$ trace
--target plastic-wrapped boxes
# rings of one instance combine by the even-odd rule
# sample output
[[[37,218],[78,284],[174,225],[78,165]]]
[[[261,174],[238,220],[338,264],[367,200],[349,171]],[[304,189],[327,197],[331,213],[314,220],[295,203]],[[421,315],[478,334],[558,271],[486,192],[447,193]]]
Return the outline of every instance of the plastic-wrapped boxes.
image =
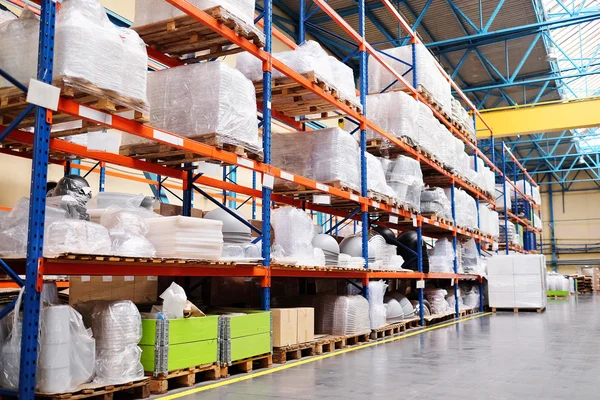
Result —
[[[537,204],[541,204],[541,198],[540,194],[539,187],[533,186],[528,181],[520,180],[516,182],[517,188],[523,193],[527,196],[531,198]],[[522,198],[521,193],[517,192],[517,198]],[[513,191],[513,198],[514,196],[514,188]]]
[[[139,26],[169,19],[184,15],[184,13],[172,5],[162,0],[145,0],[136,2],[134,26]],[[205,10],[217,6],[221,6],[246,23],[254,26],[254,12],[255,0],[187,0],[194,6],[201,10]]]
[[[255,152],[260,151],[256,113],[256,98],[254,86],[236,70],[221,62],[208,62],[177,67],[148,73],[148,91],[152,126],[201,141],[214,135],[216,142],[242,146],[248,150]],[[123,146],[146,141],[134,135],[124,135],[122,140]]]
[[[316,316],[316,333],[345,336],[346,335],[357,335],[370,333],[369,303],[364,297],[359,295],[347,296],[331,296],[327,295],[317,298],[315,310]]]
[[[106,96],[116,103],[125,105],[142,112],[147,112],[148,108],[146,95],[147,59],[146,46],[134,30],[117,27],[109,21],[103,6],[97,0],[65,0],[57,13],[53,78],[55,82],[81,91],[102,90]],[[36,78],[39,34],[39,23],[33,14],[26,10],[21,18],[2,25],[0,33],[0,67],[24,84],[28,84],[30,78]],[[7,86],[5,81],[0,81],[0,87]]]
[[[166,374],[170,371],[208,364],[217,363],[218,356],[219,316],[205,316],[203,317],[175,319],[142,319],[142,336],[139,344],[142,350],[141,361],[145,372],[152,372],[155,376],[161,373]]]
[[[504,211],[505,209],[504,203],[506,200],[506,209],[510,210],[512,209],[511,198],[514,197],[510,195],[510,190],[509,186],[505,183],[499,185],[495,185],[495,193],[496,209],[499,211]]]
[[[492,237],[496,238],[499,236],[498,219],[498,212],[488,209],[485,205],[480,205],[479,209],[480,215],[479,217],[480,221],[480,230],[485,234],[491,235]]]
[[[452,104],[451,87],[449,83],[438,69],[434,58],[424,45],[418,43],[415,47],[416,60],[413,63],[412,45],[404,46],[391,49],[386,49],[385,53],[390,55],[397,59],[402,60],[404,63],[388,57],[383,57],[388,65],[392,66],[399,75],[404,75],[404,79],[412,85],[413,81],[413,75],[416,71],[416,81],[418,86],[422,86],[429,93],[449,116],[452,112]],[[373,58],[369,58],[368,68],[369,72],[369,93],[381,92],[385,89],[391,90],[404,88],[403,84],[399,82],[393,82],[397,79],[386,68]],[[416,63],[416,68],[411,67]]]
[[[489,306],[499,308],[545,308],[547,301],[546,264],[544,255],[529,255],[516,254],[512,255],[497,255],[487,258],[488,266],[488,284]]]
[[[416,210],[420,209],[421,192],[424,185],[423,176],[419,162],[406,156],[400,156],[396,159],[391,161],[386,174],[386,179],[390,187],[394,190],[396,199],[402,204],[406,204]]]
[[[414,117],[418,114],[418,102],[406,93],[402,92],[390,92],[386,93],[367,95],[367,111],[369,119],[388,133],[396,137],[406,137],[411,139],[416,144],[420,143],[417,135],[417,118]],[[367,138],[376,138],[384,139],[377,133],[369,129],[367,131]]]
[[[320,130],[289,133],[272,133],[272,164],[277,167],[307,178],[323,183],[338,183],[343,186],[358,191],[360,190],[360,168],[359,147],[355,139],[348,133],[339,128],[330,128]]]
[[[454,270],[454,260],[455,256],[452,242],[446,238],[441,238],[436,241],[434,248],[430,250],[428,248],[429,272],[437,272],[452,273]]]
[[[382,195],[387,196],[393,198],[397,197],[395,192],[393,188],[388,185],[386,181],[386,177],[382,166],[380,162],[376,157],[369,153],[365,153],[367,165],[368,190],[374,194]]]
[[[465,228],[477,229],[477,207],[475,199],[462,190],[459,189],[454,191],[455,195],[454,203],[455,205],[455,221],[457,226]],[[450,188],[444,189],[445,193],[449,200],[452,201]]]
[[[452,119],[457,122],[463,127],[469,138],[475,140],[476,138],[475,129],[472,116],[464,109],[459,101],[455,99],[452,99]]]
[[[440,217],[452,220],[452,211],[450,202],[442,188],[431,188],[431,189],[422,190],[420,199],[421,203],[420,213],[425,215],[434,214]]]
[[[272,224],[275,235],[275,245],[273,249],[273,258],[293,258],[299,265],[310,266],[325,266],[325,256],[323,250],[312,245],[312,241],[315,235],[315,230],[312,219],[302,210],[292,207],[284,207],[273,210],[272,215]],[[283,254],[277,254],[278,250]]]

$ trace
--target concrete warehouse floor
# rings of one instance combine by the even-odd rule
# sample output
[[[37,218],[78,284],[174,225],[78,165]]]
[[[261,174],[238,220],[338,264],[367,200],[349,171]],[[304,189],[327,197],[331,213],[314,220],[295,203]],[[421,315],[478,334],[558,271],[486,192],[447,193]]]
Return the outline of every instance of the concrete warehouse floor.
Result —
[[[600,297],[587,295],[565,300],[550,301],[546,313],[497,313],[392,342],[366,348],[220,387],[184,396],[185,399],[218,400],[265,399],[333,399],[358,400],[382,398],[391,399],[407,398],[450,399],[599,399],[597,380],[600,375],[600,341],[597,336],[600,331]]]

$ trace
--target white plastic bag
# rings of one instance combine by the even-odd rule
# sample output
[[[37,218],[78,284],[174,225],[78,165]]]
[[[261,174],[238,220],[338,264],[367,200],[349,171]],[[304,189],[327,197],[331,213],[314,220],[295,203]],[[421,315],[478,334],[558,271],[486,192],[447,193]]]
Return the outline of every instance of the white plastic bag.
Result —
[[[187,299],[186,293],[183,288],[174,282],[172,282],[168,289],[165,290],[160,296],[163,300],[163,309],[162,313],[166,319],[179,319],[183,318],[183,312]]]

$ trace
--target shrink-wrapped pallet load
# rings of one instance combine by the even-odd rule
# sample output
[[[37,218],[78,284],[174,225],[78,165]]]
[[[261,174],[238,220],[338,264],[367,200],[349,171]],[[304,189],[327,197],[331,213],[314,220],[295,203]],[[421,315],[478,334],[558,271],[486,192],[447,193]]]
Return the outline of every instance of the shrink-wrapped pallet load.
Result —
[[[273,210],[272,215],[272,224],[275,235],[274,251],[273,258],[290,258],[296,261],[298,265],[309,266],[324,266],[326,261],[324,253],[322,249],[313,246],[312,241],[316,233],[315,228],[311,219],[304,211],[293,207],[284,207]]]
[[[382,165],[376,157],[369,153],[365,153],[367,164],[368,191],[372,192],[374,194],[387,196],[393,198],[397,197],[393,188],[387,183],[385,174]]]
[[[319,130],[288,133],[272,133],[272,164],[276,167],[322,183],[335,184],[358,191],[360,190],[360,171],[359,146],[355,139],[348,133],[339,128],[329,128]],[[284,187],[294,188],[294,183],[283,182]]]
[[[16,17],[14,14],[7,10],[0,10],[0,25],[10,20],[16,19]]]
[[[148,94],[150,105],[151,126],[201,141],[213,135],[217,144],[241,145],[246,149],[255,153],[260,152],[258,133],[258,122],[256,116],[256,99],[254,86],[236,70],[221,62],[208,62],[177,67],[148,73]],[[123,135],[122,145],[126,145],[147,142],[147,140],[131,135]]]
[[[316,331],[320,333],[343,336],[364,334],[370,332],[369,303],[363,296],[357,295],[351,296],[321,296],[317,298],[316,313]]]
[[[421,192],[424,185],[423,176],[419,162],[411,158],[404,156],[400,156],[392,161],[387,173],[386,178],[388,185],[394,190],[395,196],[401,204],[408,205],[416,210],[420,210],[420,204]]]
[[[460,102],[456,99],[452,99],[452,119],[458,123],[459,125],[463,127],[467,134],[468,138],[476,141],[475,129],[472,117],[462,106]]]
[[[53,80],[54,84],[67,87],[103,98],[107,98],[115,104],[124,105],[141,112],[147,112],[148,106],[146,95],[147,56],[145,44],[134,31],[124,28],[118,28],[110,22],[102,5],[96,0],[64,0],[56,17]],[[2,25],[0,29],[0,67],[24,84],[28,84],[30,78],[37,78],[37,67],[39,32],[39,21],[35,15],[26,9],[20,18]],[[7,82],[0,79],[0,87],[7,86]]]
[[[389,134],[399,138],[403,137],[411,139],[413,143],[417,144],[419,140],[417,136],[417,123],[418,105],[417,101],[404,92],[390,92],[379,94],[372,94],[367,96],[367,111],[369,119],[371,120]],[[369,129],[367,132],[368,138],[384,139],[381,135]]]
[[[433,249],[428,250],[429,268],[429,272],[435,272],[452,273],[454,270],[454,264],[453,264],[455,256],[452,242],[446,238],[442,238],[437,240]]]
[[[532,186],[530,182],[525,180],[519,180],[515,183],[517,187],[520,192],[516,191],[516,197],[520,199],[524,197],[521,193],[530,198],[537,204],[541,204],[541,198],[540,194],[539,187],[535,186]],[[513,192],[512,196],[514,199],[514,188],[510,190]]]
[[[442,188],[436,187],[437,188],[426,189],[421,192],[420,203],[420,213],[426,215],[434,214],[440,217],[452,221],[452,215],[451,204],[444,191]]]
[[[475,199],[462,190],[459,189],[454,191],[455,217],[455,221],[456,225],[463,228],[476,229],[478,228],[477,223],[477,208]],[[444,189],[447,198],[452,202],[451,191],[449,188]]]
[[[139,26],[170,19],[183,15],[183,11],[180,10],[167,2],[163,0],[139,0],[135,2],[135,11],[134,26]],[[221,6],[238,18],[247,24],[254,25],[254,14],[255,0],[188,0],[189,3],[201,10],[205,10],[217,6]]]
[[[383,57],[388,64],[412,86],[413,84],[413,75],[416,70],[416,80],[417,86],[422,86],[434,99],[449,116],[452,112],[452,103],[451,88],[450,84],[438,69],[434,58],[427,48],[421,44],[416,44],[415,49],[416,60],[413,61],[413,52],[412,45],[404,46],[391,49],[386,49],[385,53],[395,58]],[[404,85],[400,82],[395,80],[397,78],[375,59],[371,57],[368,64],[369,76],[369,93],[375,93],[380,92],[387,88],[387,90],[392,90],[403,89]],[[415,63],[416,67],[412,68]]]

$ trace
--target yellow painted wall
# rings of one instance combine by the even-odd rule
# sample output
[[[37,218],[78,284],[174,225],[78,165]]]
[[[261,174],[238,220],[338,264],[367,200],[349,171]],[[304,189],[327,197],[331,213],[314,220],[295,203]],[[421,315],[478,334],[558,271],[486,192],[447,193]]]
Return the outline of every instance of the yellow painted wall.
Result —
[[[556,244],[558,248],[570,244],[587,244],[600,243],[600,189],[589,191],[568,191],[564,193],[564,208],[563,204],[563,195],[558,189],[559,185],[554,185],[553,201]],[[543,205],[544,243],[550,243],[550,238],[548,194],[542,194]],[[589,260],[600,259],[600,252],[594,253],[558,254],[557,260]],[[570,266],[560,266],[559,271],[563,273],[575,273],[581,268]],[[594,184],[581,183],[573,185],[571,189],[578,189],[595,188]],[[548,246],[547,259],[552,259]],[[547,191],[547,186],[542,189]]]

